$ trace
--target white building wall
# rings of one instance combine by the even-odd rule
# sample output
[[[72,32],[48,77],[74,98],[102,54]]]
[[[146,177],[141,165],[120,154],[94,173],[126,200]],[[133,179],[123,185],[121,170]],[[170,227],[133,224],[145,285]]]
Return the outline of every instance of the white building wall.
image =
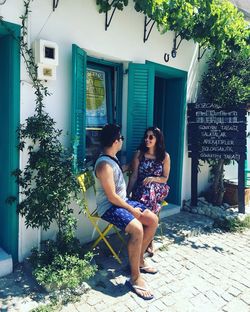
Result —
[[[71,47],[73,43],[87,51],[88,55],[109,60],[123,63],[125,70],[129,61],[143,63],[147,60],[189,72],[187,100],[191,100],[195,93],[200,79],[200,74],[203,70],[204,58],[201,62],[197,61],[198,47],[191,41],[183,41],[178,49],[176,58],[170,58],[169,63],[164,62],[164,53],[171,53],[173,42],[174,32],[169,32],[161,35],[155,25],[147,42],[143,44],[144,15],[136,12],[133,7],[133,1],[129,1],[129,6],[125,7],[123,12],[116,11],[110,26],[106,32],[104,28],[105,14],[99,14],[95,0],[89,0],[59,1],[58,7],[53,13],[51,0],[33,0],[28,23],[30,44],[37,39],[43,39],[57,42],[59,49],[59,65],[57,69],[57,80],[45,82],[53,96],[46,97],[46,110],[57,121],[57,127],[64,130],[63,143],[70,144],[70,138],[66,133],[70,130],[71,98]],[[36,245],[40,238],[44,239],[55,236],[56,231],[55,227],[46,233],[38,230],[26,230],[24,220],[20,217],[19,247],[19,261],[27,256],[31,247]],[[23,64],[22,63],[21,74],[21,123],[28,117],[34,113],[34,97],[30,82]],[[0,14],[5,21],[20,24],[19,16],[23,15],[23,0],[7,0],[5,4],[0,7]],[[183,178],[183,190],[182,199],[190,198],[190,161],[187,157],[187,148],[185,147]],[[82,242],[87,242],[93,238],[92,227],[81,214],[77,233]],[[124,75],[123,106],[123,132],[126,133],[127,107],[127,75]],[[204,189],[207,183],[207,177],[206,170],[202,170],[206,173],[199,175],[199,190]],[[25,153],[21,156],[20,167],[24,167],[27,157]]]

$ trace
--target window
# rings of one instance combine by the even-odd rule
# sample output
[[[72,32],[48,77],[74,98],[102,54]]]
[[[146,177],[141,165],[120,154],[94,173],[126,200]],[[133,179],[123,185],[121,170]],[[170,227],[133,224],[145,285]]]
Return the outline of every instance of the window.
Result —
[[[121,64],[98,59],[88,56],[86,52],[73,44],[72,51],[72,83],[73,87],[72,102],[72,136],[75,160],[75,170],[80,171],[84,165],[84,161],[94,161],[100,152],[99,134],[103,126],[107,123],[116,123],[121,124],[122,90],[122,84],[123,68]]]
[[[87,161],[97,158],[100,153],[101,149],[99,139],[99,135],[100,131],[105,124],[109,122],[114,122],[115,118],[114,87],[114,69],[109,67],[97,65],[92,63],[90,65],[87,61],[86,103],[86,152],[85,157]]]

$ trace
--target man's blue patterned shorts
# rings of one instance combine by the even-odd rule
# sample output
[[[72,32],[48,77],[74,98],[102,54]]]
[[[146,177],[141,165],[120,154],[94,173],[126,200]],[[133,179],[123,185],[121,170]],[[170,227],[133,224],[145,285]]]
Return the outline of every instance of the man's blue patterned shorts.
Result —
[[[135,218],[129,211],[124,208],[112,205],[101,217],[101,218],[110,223],[114,225],[118,228],[124,231],[128,224]],[[127,200],[127,203],[135,208],[141,208],[142,212],[143,211],[148,208],[141,203],[136,201],[131,200]]]

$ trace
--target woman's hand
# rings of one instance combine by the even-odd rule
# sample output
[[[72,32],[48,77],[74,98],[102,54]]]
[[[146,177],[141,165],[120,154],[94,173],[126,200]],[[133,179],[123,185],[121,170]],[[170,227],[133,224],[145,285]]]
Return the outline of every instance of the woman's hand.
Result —
[[[143,180],[143,185],[146,185],[155,181],[155,177],[148,177]]]
[[[120,167],[122,167],[123,172],[125,172],[129,171],[130,167],[130,165],[128,164],[124,164]]]
[[[129,194],[127,191],[127,197],[129,200],[132,196],[131,191]]]

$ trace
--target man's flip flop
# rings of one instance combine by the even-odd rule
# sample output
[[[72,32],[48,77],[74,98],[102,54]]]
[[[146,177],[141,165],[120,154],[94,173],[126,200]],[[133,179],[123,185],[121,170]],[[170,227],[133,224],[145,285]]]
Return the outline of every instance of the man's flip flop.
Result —
[[[149,296],[144,296],[141,294],[137,292],[137,290],[146,291],[148,291],[148,289],[135,285],[132,284],[130,280],[127,280],[125,284],[127,285],[130,290],[134,292],[137,296],[145,300],[151,300],[155,297],[153,295]]]
[[[153,251],[149,251],[147,248],[146,252],[146,256],[151,257],[155,256],[154,255],[154,252]]]
[[[150,266],[143,266],[145,267],[140,267],[140,272],[143,273],[151,274],[155,274],[159,271],[155,268]]]

